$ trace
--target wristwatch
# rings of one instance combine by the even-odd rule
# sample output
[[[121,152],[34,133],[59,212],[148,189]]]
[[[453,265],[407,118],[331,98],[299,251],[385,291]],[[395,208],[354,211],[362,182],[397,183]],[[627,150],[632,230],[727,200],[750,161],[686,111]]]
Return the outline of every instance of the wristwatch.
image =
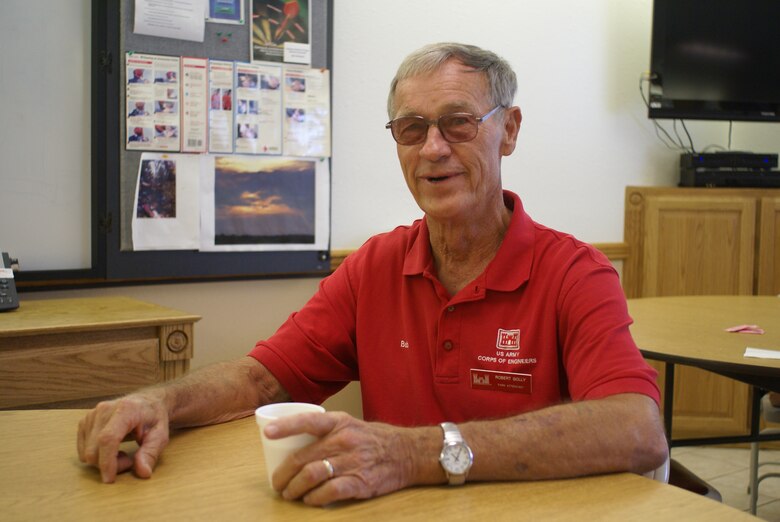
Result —
[[[454,423],[448,422],[440,423],[444,436],[442,450],[439,457],[439,461],[449,481],[449,485],[460,485],[464,483],[467,475],[473,463],[473,453],[463,438],[459,429]]]

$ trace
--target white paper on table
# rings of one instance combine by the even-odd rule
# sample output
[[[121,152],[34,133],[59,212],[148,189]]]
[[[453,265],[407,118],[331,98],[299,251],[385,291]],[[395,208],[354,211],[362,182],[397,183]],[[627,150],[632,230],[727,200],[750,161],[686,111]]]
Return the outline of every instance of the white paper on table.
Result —
[[[746,347],[744,357],[748,357],[770,359],[780,359],[780,350],[774,350]]]

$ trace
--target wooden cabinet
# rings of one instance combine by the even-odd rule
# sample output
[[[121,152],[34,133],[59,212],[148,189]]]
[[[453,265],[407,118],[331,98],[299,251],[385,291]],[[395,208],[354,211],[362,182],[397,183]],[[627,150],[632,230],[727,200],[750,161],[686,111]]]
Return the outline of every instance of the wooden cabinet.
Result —
[[[39,407],[85,407],[94,405],[98,400],[132,391],[140,387],[168,380],[184,374],[188,370],[194,347],[193,324],[201,317],[157,305],[123,297],[41,300],[22,300],[19,309],[0,314],[0,408]]]
[[[675,188],[665,187],[627,187],[625,197],[625,239],[630,253],[623,266],[623,286],[627,297],[686,295],[780,294],[780,189]],[[674,437],[696,437],[741,433],[748,429],[749,419],[747,408],[750,389],[747,385],[705,371],[678,365],[676,374],[674,396],[675,412]],[[662,362],[654,364],[660,371],[663,382]]]
[[[760,207],[760,221],[758,251],[756,293],[767,295],[780,295],[780,190],[773,191],[774,195],[768,195],[761,198]]]

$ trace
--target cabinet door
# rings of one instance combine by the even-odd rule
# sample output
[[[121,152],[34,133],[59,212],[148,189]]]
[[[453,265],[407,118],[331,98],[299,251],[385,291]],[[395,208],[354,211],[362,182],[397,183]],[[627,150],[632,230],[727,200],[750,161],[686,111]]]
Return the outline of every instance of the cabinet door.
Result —
[[[675,365],[673,438],[692,438],[743,434],[749,431],[750,417],[747,405],[751,396],[751,391],[748,385],[707,371],[684,365]],[[665,386],[664,371],[665,364],[658,361],[648,361],[659,373],[659,385],[662,395]]]
[[[732,196],[698,196],[692,197],[669,195],[647,196],[644,227],[645,235],[642,281],[642,296],[737,294],[749,295],[753,293],[753,283],[756,207],[755,198]]]
[[[757,281],[757,293],[767,295],[780,295],[780,197],[766,197],[761,199]]]
[[[753,294],[756,205],[754,198],[734,196],[704,196],[649,195],[646,202],[644,226],[645,234],[642,281],[643,296]],[[673,428],[675,437],[698,437],[742,433],[749,427],[749,417],[746,408],[750,388],[742,383],[696,368],[678,365],[676,369]]]

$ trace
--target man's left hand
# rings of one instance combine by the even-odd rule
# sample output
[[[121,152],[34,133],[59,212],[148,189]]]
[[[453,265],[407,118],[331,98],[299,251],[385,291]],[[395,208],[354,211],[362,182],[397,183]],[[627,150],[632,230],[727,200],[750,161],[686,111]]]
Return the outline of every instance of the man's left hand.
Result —
[[[330,412],[325,414],[301,415],[280,418],[267,426],[265,433],[268,438],[275,439],[306,432],[320,438],[319,440],[288,457],[274,472],[272,486],[287,500],[300,499],[307,504],[321,506],[342,500],[371,498],[404,488],[416,482],[419,447],[440,444],[441,435],[433,428],[401,428],[379,423],[361,421],[343,412]],[[437,453],[434,449],[429,460],[438,467]],[[332,476],[328,464],[322,460],[326,458],[333,470]]]

